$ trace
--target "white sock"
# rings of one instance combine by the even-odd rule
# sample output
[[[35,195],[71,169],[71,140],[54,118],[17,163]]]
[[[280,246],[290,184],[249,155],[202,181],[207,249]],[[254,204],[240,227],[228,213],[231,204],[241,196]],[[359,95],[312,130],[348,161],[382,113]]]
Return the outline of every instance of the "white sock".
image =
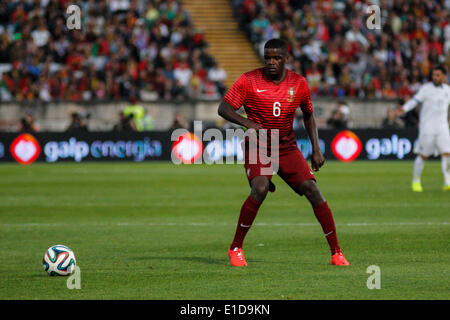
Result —
[[[424,161],[420,155],[418,155],[415,159],[414,163],[413,174],[413,181],[411,182],[420,182],[421,174],[424,167],[425,162]]]
[[[442,156],[441,159],[441,166],[444,178],[444,183],[446,186],[450,185],[450,172],[449,168],[450,160],[450,156]]]

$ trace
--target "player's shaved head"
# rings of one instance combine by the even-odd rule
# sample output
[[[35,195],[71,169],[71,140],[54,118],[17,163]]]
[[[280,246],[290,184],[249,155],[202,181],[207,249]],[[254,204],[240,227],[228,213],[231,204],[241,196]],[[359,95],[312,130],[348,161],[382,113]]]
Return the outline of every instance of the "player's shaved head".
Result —
[[[284,79],[285,74],[285,65],[288,61],[287,44],[285,40],[279,39],[271,39],[265,43],[264,50],[265,72],[273,81],[278,82]]]
[[[284,52],[283,53],[287,55],[288,51],[288,47],[286,41],[282,39],[275,38],[270,40],[269,40],[265,43],[264,50],[271,49],[279,49]]]

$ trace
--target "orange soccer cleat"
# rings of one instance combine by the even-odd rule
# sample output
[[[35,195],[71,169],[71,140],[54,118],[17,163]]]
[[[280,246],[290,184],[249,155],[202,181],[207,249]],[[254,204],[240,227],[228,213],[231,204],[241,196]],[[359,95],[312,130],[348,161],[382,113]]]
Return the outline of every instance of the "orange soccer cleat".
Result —
[[[341,250],[339,250],[332,255],[331,262],[332,265],[341,265],[346,266],[350,265],[348,261],[346,259],[344,255]]]
[[[228,255],[230,258],[231,265],[234,266],[240,267],[247,266],[247,264],[242,249],[237,247],[233,249],[229,249],[228,254]]]

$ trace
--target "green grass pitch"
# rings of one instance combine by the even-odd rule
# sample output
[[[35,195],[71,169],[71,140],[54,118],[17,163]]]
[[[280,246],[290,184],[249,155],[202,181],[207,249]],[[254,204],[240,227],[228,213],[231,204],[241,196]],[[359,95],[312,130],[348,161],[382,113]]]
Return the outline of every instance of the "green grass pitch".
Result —
[[[227,256],[227,249],[233,237],[241,204],[250,192],[242,165],[174,165],[170,163],[140,163],[34,164],[30,166],[7,164],[0,165],[0,299],[287,299],[446,299],[450,297],[449,228],[450,194],[442,191],[442,177],[439,161],[427,161],[423,174],[424,193],[414,195],[410,190],[412,162],[400,161],[342,163],[329,161],[315,177],[333,212],[341,245],[352,266],[346,267],[331,266],[328,246],[307,200],[297,196],[277,175],[273,178],[278,191],[268,195],[244,244],[248,268],[231,268]],[[63,243],[74,250],[81,273],[81,289],[68,290],[65,277],[49,277],[43,270],[42,257],[48,246]],[[367,285],[367,267],[377,265],[381,272],[381,289],[368,290]]]

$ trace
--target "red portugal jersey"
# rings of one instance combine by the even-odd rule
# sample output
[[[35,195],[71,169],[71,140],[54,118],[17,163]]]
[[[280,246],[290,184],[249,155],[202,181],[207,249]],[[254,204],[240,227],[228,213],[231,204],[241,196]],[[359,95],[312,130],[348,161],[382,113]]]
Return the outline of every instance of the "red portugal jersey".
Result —
[[[297,73],[287,69],[285,77],[281,82],[277,84],[268,79],[264,72],[264,68],[259,68],[245,73],[236,81],[223,98],[223,101],[237,110],[242,106],[244,106],[248,119],[259,124],[265,129],[279,129],[280,148],[295,145],[293,126],[293,121],[296,110],[299,106],[304,114],[311,114],[313,110],[312,104],[310,98],[310,92],[305,78]]]

